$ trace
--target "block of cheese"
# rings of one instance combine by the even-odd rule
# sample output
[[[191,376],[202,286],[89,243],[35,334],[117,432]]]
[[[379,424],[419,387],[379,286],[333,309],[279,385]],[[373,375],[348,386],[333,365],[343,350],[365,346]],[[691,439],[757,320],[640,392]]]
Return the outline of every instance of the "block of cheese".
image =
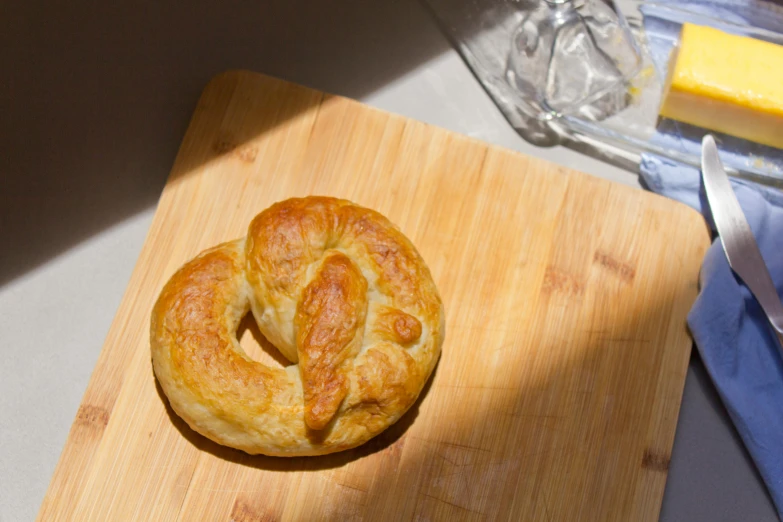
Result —
[[[728,34],[713,28],[687,24],[682,27],[679,44],[672,57],[660,114],[665,117],[771,146],[783,148],[783,47],[756,39]]]

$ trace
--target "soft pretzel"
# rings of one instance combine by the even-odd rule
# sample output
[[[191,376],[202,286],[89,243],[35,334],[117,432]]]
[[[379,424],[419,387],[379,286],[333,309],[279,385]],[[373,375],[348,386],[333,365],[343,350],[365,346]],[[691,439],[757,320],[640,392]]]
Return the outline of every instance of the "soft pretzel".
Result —
[[[381,214],[346,201],[320,196],[278,202],[252,219],[246,237],[208,249],[179,269],[164,287],[154,307],[151,320],[151,352],[155,374],[174,411],[196,431],[218,443],[251,453],[281,456],[319,455],[357,447],[395,423],[414,403],[437,362],[444,334],[444,313],[441,299],[425,263],[410,241]],[[274,369],[248,358],[235,336],[239,322],[251,310],[261,332],[294,365]]]

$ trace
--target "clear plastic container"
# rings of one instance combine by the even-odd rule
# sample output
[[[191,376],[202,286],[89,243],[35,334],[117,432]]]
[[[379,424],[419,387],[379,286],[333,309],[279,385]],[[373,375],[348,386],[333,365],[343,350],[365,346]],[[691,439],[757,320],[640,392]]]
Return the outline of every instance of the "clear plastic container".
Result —
[[[618,105],[624,103],[627,83],[638,74],[642,66],[642,54],[622,15],[613,4],[597,0],[545,0],[528,8],[518,7],[523,18],[512,33],[506,69],[506,78],[511,87],[517,90],[520,96],[541,112],[540,118],[547,119],[575,113],[584,107],[595,107],[597,115],[614,113]]]
[[[586,24],[579,28],[579,22],[563,23],[555,17],[564,7],[547,1],[477,0],[458,2],[451,0],[425,0],[460,53],[509,121],[523,137],[535,144],[552,144],[563,134],[587,143],[609,158],[619,150],[636,155],[650,153],[695,166],[700,164],[701,139],[708,132],[716,136],[722,159],[730,175],[748,178],[773,186],[783,186],[783,150],[662,118],[658,114],[671,52],[677,43],[681,25],[686,22],[714,27],[727,32],[783,44],[783,34],[740,22],[729,22],[667,3],[626,1],[620,11],[610,0],[592,0],[577,3],[567,2],[569,14],[575,11]],[[557,56],[557,38],[552,36],[556,31],[571,32],[559,45],[570,52]],[[601,46],[598,34],[614,35],[608,52]]]

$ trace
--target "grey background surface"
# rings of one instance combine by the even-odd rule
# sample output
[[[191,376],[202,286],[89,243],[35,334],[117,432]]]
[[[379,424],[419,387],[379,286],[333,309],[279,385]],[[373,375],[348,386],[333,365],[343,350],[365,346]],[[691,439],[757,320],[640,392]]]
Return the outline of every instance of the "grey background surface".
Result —
[[[533,148],[515,134],[417,1],[246,1],[167,3],[124,2],[122,6],[76,0],[69,3],[5,2],[0,19],[0,64],[4,73],[0,88],[0,334],[3,344],[0,385],[0,521],[34,520],[89,378],[147,232],[160,193],[200,91],[212,76],[227,69],[246,68],[361,100],[369,104],[622,183],[638,186],[635,174],[565,148]],[[665,521],[777,520],[767,493],[728,419],[699,360],[694,355],[689,370],[661,518]]]

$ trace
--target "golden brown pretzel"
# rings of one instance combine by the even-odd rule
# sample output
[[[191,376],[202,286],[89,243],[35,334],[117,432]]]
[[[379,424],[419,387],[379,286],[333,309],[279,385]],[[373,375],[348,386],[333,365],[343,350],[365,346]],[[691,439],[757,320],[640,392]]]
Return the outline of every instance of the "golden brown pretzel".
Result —
[[[254,218],[245,237],[204,251],[177,271],[164,287],[152,312],[151,345],[154,372],[174,411],[196,431],[218,443],[256,454],[291,456],[325,454],[358,446],[396,422],[414,403],[439,358],[444,332],[443,304],[427,267],[411,242],[381,214],[340,199],[311,197],[278,202]],[[272,369],[247,357],[236,339],[237,326],[250,309],[262,333],[295,365]]]

